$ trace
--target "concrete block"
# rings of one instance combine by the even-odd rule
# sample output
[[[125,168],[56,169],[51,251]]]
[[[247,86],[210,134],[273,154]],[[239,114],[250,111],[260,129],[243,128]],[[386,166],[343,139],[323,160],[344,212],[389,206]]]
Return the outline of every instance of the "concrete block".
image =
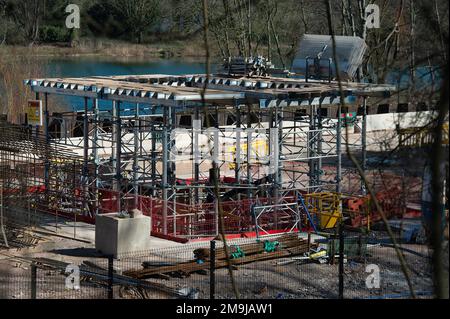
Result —
[[[124,254],[142,251],[150,249],[151,218],[143,215],[132,218],[120,218],[118,213],[98,215],[96,219],[95,246],[98,251],[106,255],[112,255],[116,258],[120,258]]]

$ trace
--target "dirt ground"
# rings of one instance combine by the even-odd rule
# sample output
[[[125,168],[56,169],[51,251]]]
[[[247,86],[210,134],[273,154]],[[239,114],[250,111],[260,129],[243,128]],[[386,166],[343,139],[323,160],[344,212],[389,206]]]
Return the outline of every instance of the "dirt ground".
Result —
[[[265,261],[234,267],[233,274],[241,298],[253,299],[276,298],[280,299],[331,298],[338,298],[338,264],[321,264],[310,261],[294,261],[288,258]],[[83,243],[63,238],[49,237],[33,248],[6,250],[0,250],[0,298],[13,299],[26,299],[31,297],[31,266],[25,259],[32,257],[43,257],[79,265],[87,260],[104,269],[107,269],[107,260],[99,258],[92,244]],[[345,263],[344,286],[344,298],[393,298],[408,297],[408,286],[400,267],[395,251],[389,247],[375,246],[368,248],[365,258],[348,258]],[[66,290],[66,277],[61,270],[52,270],[38,269],[37,282],[37,299],[98,299],[107,298],[107,288],[104,282],[82,275],[81,290]],[[407,249],[404,253],[415,292],[424,298],[428,298],[433,290],[431,275],[430,258],[431,254],[426,245],[401,245]],[[193,259],[193,246],[189,245],[157,250],[145,256],[131,257],[115,261],[115,269],[119,274],[129,269],[141,269],[143,260],[155,263],[171,263]],[[208,270],[179,278],[168,277],[147,279],[148,282],[158,283],[168,287],[189,292],[191,298],[209,298],[210,288],[210,278]],[[114,297],[123,299],[146,298],[164,299],[178,297],[154,290],[143,290],[122,286],[114,286]],[[218,269],[215,274],[216,278],[216,299],[235,298],[227,269]],[[370,273],[366,272],[368,265],[376,265],[380,272],[380,288],[366,288],[366,281]],[[448,258],[448,241],[446,241],[446,252]]]

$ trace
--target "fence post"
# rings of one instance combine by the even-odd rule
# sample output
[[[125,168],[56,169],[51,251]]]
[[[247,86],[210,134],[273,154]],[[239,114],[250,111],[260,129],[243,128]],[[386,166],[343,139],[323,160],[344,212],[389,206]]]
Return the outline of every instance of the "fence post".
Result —
[[[339,225],[339,299],[344,299],[344,229],[342,221]]]
[[[34,264],[32,264],[31,267],[31,299],[37,299],[37,266]]]
[[[308,253],[310,253],[311,249],[311,234],[308,230],[307,244],[308,246],[307,250],[308,248]]]
[[[215,299],[215,269],[216,249],[216,243],[214,240],[210,242],[210,299]]]
[[[108,257],[108,299],[114,299],[113,292],[113,278],[114,274],[113,270],[114,256],[110,255]]]
[[[330,247],[330,258],[329,262],[332,266],[333,265],[335,264],[336,246],[336,240],[338,237],[338,231],[334,229],[334,233],[330,235],[329,239]]]

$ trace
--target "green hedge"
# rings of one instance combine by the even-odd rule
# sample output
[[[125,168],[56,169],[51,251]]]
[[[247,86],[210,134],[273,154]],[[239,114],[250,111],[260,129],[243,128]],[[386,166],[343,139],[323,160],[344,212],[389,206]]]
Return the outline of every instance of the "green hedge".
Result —
[[[43,26],[40,31],[40,41],[47,43],[64,42],[66,42],[70,41],[70,33],[68,29],[62,27],[50,26]]]

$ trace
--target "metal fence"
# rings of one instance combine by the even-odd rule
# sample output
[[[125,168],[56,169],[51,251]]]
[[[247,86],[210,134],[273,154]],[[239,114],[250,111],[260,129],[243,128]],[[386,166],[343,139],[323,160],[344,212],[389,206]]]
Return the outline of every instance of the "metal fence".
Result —
[[[224,257],[223,243],[219,241],[194,243],[124,255],[118,259],[91,255],[88,250],[71,258],[47,259],[38,253],[18,258],[3,251],[0,255],[0,298],[31,299],[164,299],[235,299],[237,290],[240,299],[372,299],[412,298],[395,251],[391,244],[371,239],[366,236],[346,234],[341,241],[339,237],[318,240],[316,245],[311,244],[307,253],[298,253],[297,248],[287,248],[288,244],[276,245],[280,237],[267,237],[259,241],[255,239],[241,239],[228,242],[228,252],[231,256],[231,268]],[[416,297],[433,298],[433,288],[430,252],[427,245],[411,244],[401,244],[401,251],[405,259]],[[230,277],[230,269],[234,279],[234,286]]]

